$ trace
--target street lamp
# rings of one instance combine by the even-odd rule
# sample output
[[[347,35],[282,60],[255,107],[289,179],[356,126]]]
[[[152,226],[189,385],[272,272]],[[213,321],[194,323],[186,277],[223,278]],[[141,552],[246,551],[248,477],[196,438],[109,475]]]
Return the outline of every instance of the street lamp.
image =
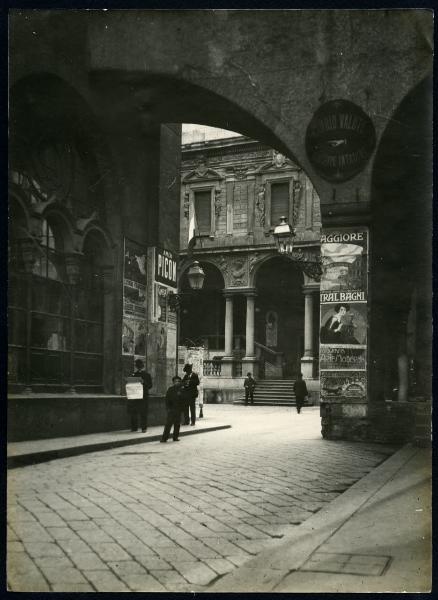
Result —
[[[189,296],[193,293],[191,292],[178,292],[180,293],[169,292],[167,296],[167,302],[170,310],[176,312],[177,319],[176,338],[176,360],[175,375],[178,375],[178,350],[180,335],[180,314],[181,302],[185,296]],[[196,291],[194,292],[201,290],[204,284],[205,274],[201,266],[198,261],[194,261],[188,271],[187,276],[191,290]]]
[[[190,268],[187,275],[191,289],[197,290],[202,289],[205,277],[205,274],[203,270],[198,261],[194,261],[194,262]]]
[[[285,254],[292,255],[294,240],[296,235],[295,228],[290,226],[286,221],[286,217],[281,215],[280,220],[280,224],[276,226],[273,232],[274,237],[276,244],[278,252],[283,255]]]

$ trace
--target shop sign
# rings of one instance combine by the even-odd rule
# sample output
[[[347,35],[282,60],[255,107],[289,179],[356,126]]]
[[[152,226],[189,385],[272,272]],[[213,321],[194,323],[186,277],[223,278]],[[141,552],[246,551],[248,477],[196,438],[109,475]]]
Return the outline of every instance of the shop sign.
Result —
[[[165,249],[155,248],[155,280],[158,282],[163,283],[172,287],[177,287],[177,258],[175,254],[170,251]]]
[[[353,177],[363,170],[375,147],[376,137],[374,125],[368,115],[358,106],[350,101],[340,99],[327,102],[318,108],[311,119],[306,132],[306,150],[309,160],[317,173],[323,178],[331,182],[340,183]]]

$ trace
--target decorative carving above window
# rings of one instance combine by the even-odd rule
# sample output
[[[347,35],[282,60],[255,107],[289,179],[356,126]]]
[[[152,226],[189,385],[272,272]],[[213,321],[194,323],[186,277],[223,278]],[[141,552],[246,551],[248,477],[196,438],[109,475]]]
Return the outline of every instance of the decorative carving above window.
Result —
[[[239,165],[239,166],[234,167],[234,173],[237,179],[241,180],[246,178],[246,177],[248,173],[248,167],[247,167],[243,165]]]
[[[272,163],[276,168],[282,168],[285,164],[287,160],[285,156],[279,152],[275,150],[273,150],[273,154]]]
[[[207,162],[207,158],[204,155],[199,158],[199,160],[198,164],[195,170],[196,175],[197,175],[201,178],[205,176],[208,170]]]

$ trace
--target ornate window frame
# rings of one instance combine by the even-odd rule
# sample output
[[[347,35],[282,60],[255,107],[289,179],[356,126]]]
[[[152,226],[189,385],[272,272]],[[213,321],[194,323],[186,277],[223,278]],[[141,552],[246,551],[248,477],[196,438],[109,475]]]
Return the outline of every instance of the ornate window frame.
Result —
[[[216,220],[215,201],[215,191],[217,187],[216,182],[210,182],[189,183],[189,224],[192,215],[195,214],[195,218],[196,220],[195,203],[195,196],[197,192],[210,192],[210,231],[207,233],[201,233],[197,230],[196,234],[200,237],[207,237],[210,239],[214,239],[215,235]]]
[[[287,217],[289,223],[292,223],[293,219],[293,213],[294,193],[293,188],[295,179],[293,176],[292,172],[287,173],[283,172],[279,173],[271,173],[262,174],[260,184],[265,186],[265,219],[264,230],[266,235],[270,235],[278,223],[271,223],[271,185],[277,183],[289,183],[289,197],[288,214],[284,215]]]

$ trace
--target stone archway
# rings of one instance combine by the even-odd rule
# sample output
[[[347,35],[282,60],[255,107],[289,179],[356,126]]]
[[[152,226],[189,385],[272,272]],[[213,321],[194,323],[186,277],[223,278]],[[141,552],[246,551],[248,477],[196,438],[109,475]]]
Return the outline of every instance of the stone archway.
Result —
[[[372,209],[373,254],[371,268],[371,281],[373,292],[371,311],[371,353],[373,360],[370,401],[378,403],[390,399],[406,400],[410,397],[421,396],[431,397],[430,383],[432,343],[431,334],[432,309],[431,305],[432,291],[432,174],[431,170],[432,142],[432,84],[429,77],[415,87],[404,99],[396,110],[384,133],[374,161]]]
[[[255,277],[256,300],[255,307],[255,340],[260,353],[264,355],[265,371],[264,378],[294,378],[301,370],[301,360],[304,354],[304,315],[303,274],[290,259],[277,256],[271,256],[258,267]],[[270,351],[277,354],[271,356],[271,361],[267,356]]]
[[[181,302],[180,311],[180,345],[204,346],[211,351],[222,349],[223,343],[224,321],[225,316],[222,292],[224,288],[224,281],[223,276],[217,266],[208,261],[200,261],[205,274],[203,288],[198,291],[191,290],[187,277],[187,270],[185,270],[180,279]]]

